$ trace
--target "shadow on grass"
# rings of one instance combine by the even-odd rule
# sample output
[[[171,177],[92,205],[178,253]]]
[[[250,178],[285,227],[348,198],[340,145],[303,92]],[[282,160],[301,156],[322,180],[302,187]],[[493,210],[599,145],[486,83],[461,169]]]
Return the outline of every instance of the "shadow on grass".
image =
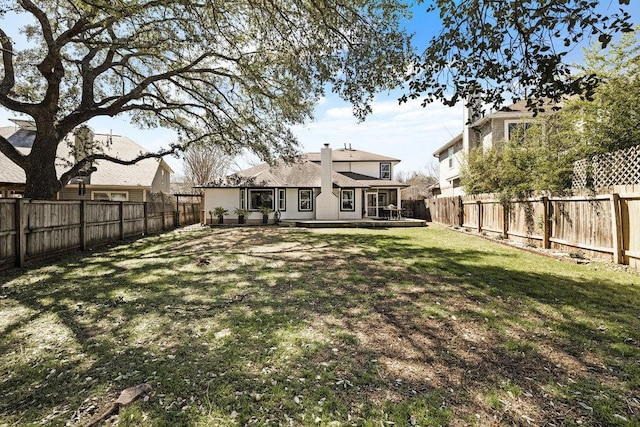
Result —
[[[435,229],[404,232],[391,230],[320,232],[266,228],[234,229],[169,233],[24,272],[13,272],[2,285],[0,361],[0,420],[7,423],[84,423],[128,386],[148,381],[154,392],[119,415],[122,425],[238,425],[253,424],[364,425],[394,422],[398,425],[491,424],[567,424],[626,425],[638,419],[640,321],[637,312],[640,301],[636,276],[595,272]]]

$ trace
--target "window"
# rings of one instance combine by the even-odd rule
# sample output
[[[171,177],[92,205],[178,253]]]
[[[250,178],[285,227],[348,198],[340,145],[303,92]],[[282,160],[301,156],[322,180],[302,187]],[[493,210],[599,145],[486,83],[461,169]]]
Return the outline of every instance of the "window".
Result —
[[[527,130],[532,126],[532,122],[522,121],[505,121],[505,140],[509,140],[509,139],[514,137],[518,138],[521,142]]]
[[[240,189],[240,200],[239,205],[240,209],[246,209],[246,190],[244,189]]]
[[[309,189],[299,189],[299,211],[313,211],[312,195],[313,197],[313,190]]]
[[[286,211],[286,189],[278,189],[278,210],[281,211]]]
[[[92,192],[92,200],[103,201],[128,201],[128,192],[117,192],[103,191],[101,192]]]
[[[448,150],[448,165],[451,170],[453,168],[453,164],[454,152],[455,152],[454,147],[449,147]]]
[[[257,210],[263,207],[268,207],[272,209],[274,208],[273,201],[273,190],[253,189],[249,189],[249,203],[250,201],[249,210]]]
[[[341,211],[355,211],[355,190],[351,189],[343,189],[341,192]]]
[[[380,178],[383,179],[391,179],[391,164],[389,163],[381,163],[380,166]]]

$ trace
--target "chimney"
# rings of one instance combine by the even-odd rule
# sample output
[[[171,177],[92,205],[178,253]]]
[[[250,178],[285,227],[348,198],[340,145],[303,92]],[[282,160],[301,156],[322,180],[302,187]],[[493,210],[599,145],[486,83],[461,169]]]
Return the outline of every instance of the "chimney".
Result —
[[[76,161],[80,160],[89,155],[93,153],[94,137],[94,133],[88,126],[84,125],[75,129],[74,134],[74,154]]]
[[[463,153],[469,153],[471,146],[471,124],[478,120],[480,117],[480,98],[474,93],[468,95],[465,101],[463,112]]]
[[[73,152],[76,162],[77,162],[94,153],[94,133],[88,126],[82,125],[74,130],[74,147]],[[93,161],[85,164],[79,173],[80,176],[90,175]]]
[[[321,191],[316,200],[316,219],[323,220],[338,220],[338,197],[333,193],[332,170],[332,150],[327,142],[321,150]]]

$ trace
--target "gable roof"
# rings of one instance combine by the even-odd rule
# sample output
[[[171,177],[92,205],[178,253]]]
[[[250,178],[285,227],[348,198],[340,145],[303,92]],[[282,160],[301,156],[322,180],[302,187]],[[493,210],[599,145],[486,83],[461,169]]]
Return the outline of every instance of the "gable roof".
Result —
[[[446,150],[453,146],[457,143],[462,141],[463,137],[463,133],[460,133],[444,145],[436,150],[433,154],[434,157],[439,157],[440,153],[441,153]]]
[[[470,125],[472,127],[478,127],[492,119],[509,118],[514,118],[533,117],[535,113],[527,107],[527,99],[523,99],[504,107],[479,119]],[[555,102],[549,99],[543,99],[540,106],[545,111],[541,111],[537,114],[547,114],[559,109],[564,105],[565,101]]]
[[[256,187],[301,188],[308,188],[321,187],[321,166],[308,160],[301,159],[300,161],[291,163],[279,159],[272,165],[265,163],[238,172],[228,176],[222,181],[199,186],[199,188],[221,188]],[[335,187],[365,188],[369,185],[334,171],[332,175],[332,182]]]
[[[89,183],[93,185],[114,186],[132,186],[151,187],[159,167],[163,167],[168,172],[172,174],[172,170],[162,159],[148,158],[131,165],[123,165],[104,160],[99,160],[93,163],[97,170],[91,174]],[[96,134],[93,139],[98,145],[104,147],[104,153],[123,160],[131,160],[138,156],[150,152],[143,147],[125,136],[116,135]],[[66,151],[64,158],[74,158],[70,149],[66,144],[60,144],[61,149]],[[61,154],[59,148],[58,155]]]
[[[141,161],[133,165],[122,165],[104,160],[94,162],[96,169],[91,175],[89,185],[113,186],[150,187],[160,166],[169,173],[174,172],[163,160],[150,158]],[[94,140],[104,153],[123,160],[131,160],[141,154],[148,153],[148,150],[126,137],[117,135],[95,134]],[[0,135],[4,137],[24,154],[28,154],[35,138],[35,130],[10,127],[0,127]],[[26,178],[23,170],[0,152],[0,182],[13,183],[25,183]],[[72,148],[64,141],[58,145],[56,169],[59,176],[67,170],[74,158]],[[69,142],[73,140],[73,135],[66,135],[65,140]]]
[[[401,160],[390,157],[355,149],[349,149],[341,148],[332,150],[332,160],[335,162],[377,162],[381,161],[386,162],[399,162]],[[321,161],[320,154],[319,152],[311,152],[303,155],[303,158],[312,162],[317,163]]]

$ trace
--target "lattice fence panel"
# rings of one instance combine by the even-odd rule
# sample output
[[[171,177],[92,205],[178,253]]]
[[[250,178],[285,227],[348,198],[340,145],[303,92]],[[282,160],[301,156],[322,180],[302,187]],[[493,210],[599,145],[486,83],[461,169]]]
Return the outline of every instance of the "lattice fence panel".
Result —
[[[573,171],[572,188],[579,189],[588,187],[589,167],[590,165],[588,159],[582,159],[574,163]]]
[[[640,144],[632,147],[614,152],[594,157],[591,162],[585,159],[579,161],[574,164],[574,174],[572,188],[584,188],[589,186],[589,181],[593,182],[593,187],[598,188],[616,185],[627,185],[640,184]]]

